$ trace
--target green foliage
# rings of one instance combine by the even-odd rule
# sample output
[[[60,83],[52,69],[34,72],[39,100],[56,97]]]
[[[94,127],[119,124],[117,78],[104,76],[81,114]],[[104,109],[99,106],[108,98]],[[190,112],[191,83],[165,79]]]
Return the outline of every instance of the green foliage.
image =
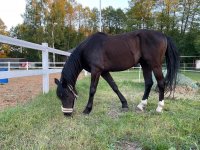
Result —
[[[181,55],[200,55],[200,44],[199,40],[200,30],[200,1],[198,0],[189,1],[177,0],[161,0],[157,1],[153,0],[130,0],[128,9],[122,10],[121,8],[116,9],[110,6],[102,10],[102,24],[103,32],[111,34],[116,34],[133,31],[139,29],[151,29],[160,31],[173,38],[178,48]],[[61,0],[57,1],[45,0],[41,1],[33,0],[26,0],[26,10],[23,15],[24,23],[17,26],[10,31],[11,36],[28,41],[40,44],[44,42],[47,42],[49,46],[66,51],[76,46],[84,39],[93,33],[99,31],[99,12],[97,8],[92,9],[85,7],[73,0]],[[24,49],[22,55],[29,60],[39,61],[41,58],[40,53],[33,54],[31,51]],[[2,24],[0,27],[6,28]],[[18,51],[18,49],[14,48],[12,49]]]
[[[6,27],[4,23],[0,17],[0,34],[5,35],[9,34],[8,33],[6,30]]]
[[[142,113],[136,113],[135,108],[141,99],[144,87],[143,83],[133,82],[134,77],[137,77],[137,73],[128,72],[124,72],[120,73],[113,73],[113,76],[119,86],[119,88],[128,100],[129,106],[129,112],[122,112],[120,102],[118,98],[108,85],[103,79],[100,80],[97,92],[94,101],[94,108],[90,115],[83,115],[82,112],[87,102],[90,78],[84,78],[84,80],[78,80],[77,87],[79,97],[75,104],[75,112],[73,118],[68,118],[64,117],[60,109],[61,102],[57,99],[55,89],[45,95],[41,95],[26,104],[8,108],[0,112],[0,149],[70,149],[82,150],[123,149],[130,148],[133,142],[140,149],[156,149],[160,150],[167,149],[198,149],[200,145],[200,126],[199,122],[200,104],[199,99],[195,100],[191,99],[184,100],[180,99],[174,100],[166,99],[164,113],[160,115],[156,114],[155,110],[157,105],[158,97],[157,93],[152,92],[150,96],[146,112]],[[195,95],[196,97],[200,97],[200,95]]]
[[[184,1],[172,0],[174,1],[167,0],[157,1],[149,0],[151,1],[139,0],[131,0],[129,3],[129,8],[127,14],[128,18],[127,23],[127,27],[128,31],[139,29],[151,29],[158,30],[170,36],[172,36],[175,41],[181,55],[188,55],[192,56],[199,55],[200,51],[198,46],[200,27],[200,18],[198,17],[200,14],[200,0],[188,1]]]
[[[59,1],[54,1],[44,0],[46,1],[27,0],[26,5],[26,10],[23,16],[24,18],[24,23],[15,27],[11,31],[11,36],[31,42],[40,44],[46,42],[49,46],[66,51],[74,47],[85,38],[85,34],[86,28],[82,31],[77,32],[75,28],[75,24],[77,9],[77,4],[72,1],[63,0]],[[38,53],[32,50],[27,49],[23,49],[21,54],[30,61],[41,61],[41,54],[39,51]],[[10,57],[17,53],[15,52],[20,50],[13,48],[15,51],[11,52]],[[80,12],[85,16],[84,12]],[[61,59],[57,58],[57,61]]]
[[[0,58],[4,58],[7,57],[8,53],[9,55],[10,50],[10,46],[9,45],[0,43]],[[6,31],[6,27],[4,23],[1,19],[0,17],[0,34],[4,35],[8,35],[9,33]]]
[[[127,19],[125,13],[120,9],[115,9],[111,6],[108,7],[102,10],[102,17],[103,27],[103,31],[111,34],[118,34],[124,32],[126,28],[126,24],[125,23]]]
[[[152,29],[153,27],[153,15],[151,11],[152,11],[153,7],[155,2],[152,0],[147,1],[143,0],[138,1],[134,0],[133,0],[131,1],[130,2],[130,9],[129,9],[127,14],[129,19],[130,17],[131,19],[131,23],[130,21],[132,28],[133,26],[133,29],[137,28],[138,29],[146,28],[147,29]],[[131,30],[131,27],[130,28]]]

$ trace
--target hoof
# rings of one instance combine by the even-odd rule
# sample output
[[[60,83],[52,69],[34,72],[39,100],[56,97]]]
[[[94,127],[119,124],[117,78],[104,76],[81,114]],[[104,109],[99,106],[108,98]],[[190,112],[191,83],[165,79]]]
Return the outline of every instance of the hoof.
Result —
[[[83,112],[83,114],[89,114],[91,112],[92,108],[87,108],[87,106]]]
[[[122,108],[123,113],[124,112],[126,112],[130,109],[126,108]]]

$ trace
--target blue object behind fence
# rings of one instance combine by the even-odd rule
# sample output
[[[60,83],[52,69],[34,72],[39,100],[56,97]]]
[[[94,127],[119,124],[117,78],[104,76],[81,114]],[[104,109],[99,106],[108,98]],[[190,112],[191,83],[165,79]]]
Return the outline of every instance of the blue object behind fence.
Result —
[[[4,84],[8,83],[8,78],[4,78],[6,79],[0,79],[0,84]],[[8,68],[0,68],[0,71],[8,71]]]

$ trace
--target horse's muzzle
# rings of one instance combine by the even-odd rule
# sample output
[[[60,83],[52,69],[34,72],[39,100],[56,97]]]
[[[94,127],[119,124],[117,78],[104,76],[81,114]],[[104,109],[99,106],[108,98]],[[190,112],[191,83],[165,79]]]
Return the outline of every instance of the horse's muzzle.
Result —
[[[61,105],[61,109],[65,116],[71,116],[73,111],[73,108],[63,108]]]

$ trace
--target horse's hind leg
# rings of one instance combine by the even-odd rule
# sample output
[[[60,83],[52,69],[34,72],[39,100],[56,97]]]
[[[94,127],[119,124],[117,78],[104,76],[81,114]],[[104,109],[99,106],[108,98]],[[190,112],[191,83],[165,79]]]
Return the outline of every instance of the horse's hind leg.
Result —
[[[125,111],[129,110],[128,109],[128,105],[126,100],[119,90],[118,87],[112,77],[109,72],[105,72],[107,73],[103,73],[102,76],[107,82],[113,90],[118,96],[122,104],[122,109]]]
[[[145,82],[145,89],[144,94],[142,100],[138,106],[137,107],[138,110],[143,111],[147,104],[147,102],[151,89],[153,84],[152,75],[152,70],[150,65],[149,65],[145,62],[140,62],[141,66],[142,66],[143,74]]]
[[[153,68],[153,70],[155,77],[156,78],[159,90],[159,99],[158,106],[156,110],[157,112],[161,113],[163,109],[164,105],[164,90],[165,86],[164,79],[162,71],[162,67],[160,66],[161,67],[157,67]]]

